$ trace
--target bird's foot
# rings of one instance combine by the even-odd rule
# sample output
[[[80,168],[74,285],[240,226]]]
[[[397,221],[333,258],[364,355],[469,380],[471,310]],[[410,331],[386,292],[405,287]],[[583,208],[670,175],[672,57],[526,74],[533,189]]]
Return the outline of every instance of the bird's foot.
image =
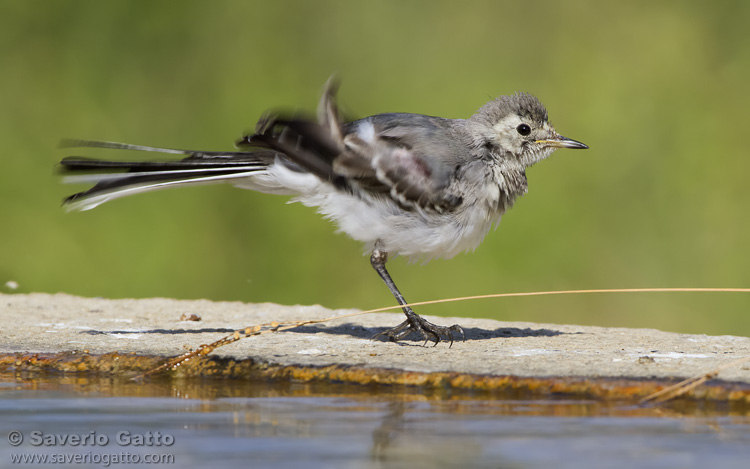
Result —
[[[382,336],[386,337],[391,341],[396,342],[405,338],[416,331],[421,334],[426,343],[431,340],[435,342],[434,347],[441,341],[443,336],[450,340],[449,348],[452,346],[454,339],[453,333],[459,333],[465,342],[465,335],[463,329],[457,324],[448,327],[436,325],[424,319],[412,311],[411,315],[407,314],[407,320],[396,326],[374,335],[371,339],[376,339]]]

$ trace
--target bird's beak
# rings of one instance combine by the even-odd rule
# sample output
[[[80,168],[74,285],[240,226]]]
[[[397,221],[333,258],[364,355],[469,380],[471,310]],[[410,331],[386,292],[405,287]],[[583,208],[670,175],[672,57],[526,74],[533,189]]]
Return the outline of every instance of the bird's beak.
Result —
[[[553,138],[540,140],[535,141],[535,143],[551,147],[558,148],[586,149],[590,148],[583,143],[578,141],[567,138],[560,135],[555,135]]]

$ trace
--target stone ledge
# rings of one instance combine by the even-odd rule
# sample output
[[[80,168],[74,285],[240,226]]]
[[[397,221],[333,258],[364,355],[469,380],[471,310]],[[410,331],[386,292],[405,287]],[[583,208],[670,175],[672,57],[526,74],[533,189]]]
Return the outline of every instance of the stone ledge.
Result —
[[[403,320],[401,314],[381,313],[346,318],[241,340],[219,349],[208,357],[197,357],[170,373],[174,376],[215,376],[303,381],[332,381],[365,384],[413,385],[426,387],[548,395],[566,394],[604,398],[631,398],[644,396],[670,382],[705,373],[750,354],[750,338],[679,334],[647,329],[632,329],[494,321],[485,319],[427,317],[438,324],[460,323],[466,331],[467,341],[423,347],[421,341],[394,343],[368,340],[374,334]],[[0,295],[0,309],[5,325],[0,333],[0,372],[56,371],[134,376],[162,364],[165,360],[254,324],[316,319],[353,312],[349,310],[332,311],[320,306],[298,306],[162,299],[114,300],[43,294]],[[692,398],[750,403],[750,362],[722,370],[718,379],[693,391]],[[181,321],[183,314],[201,316],[201,321]]]

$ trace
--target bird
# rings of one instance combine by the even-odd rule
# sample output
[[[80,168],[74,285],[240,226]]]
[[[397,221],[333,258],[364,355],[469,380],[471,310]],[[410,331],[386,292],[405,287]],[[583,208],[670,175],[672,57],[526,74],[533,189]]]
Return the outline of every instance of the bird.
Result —
[[[87,190],[68,196],[62,204],[70,210],[87,210],[120,197],[167,188],[214,183],[230,183],[239,188],[280,195],[293,196],[292,200],[314,208],[337,226],[338,230],[363,243],[372,265],[403,310],[406,320],[373,336],[397,342],[415,334],[427,343],[466,338],[460,325],[444,326],[433,324],[413,311],[387,271],[386,263],[393,255],[426,262],[434,258],[450,258],[461,252],[474,250],[519,196],[528,192],[526,169],[549,156],[558,148],[587,149],[586,144],[560,135],[550,123],[546,107],[533,95],[521,92],[492,99],[467,119],[453,119],[410,113],[383,113],[351,121],[343,118],[336,99],[339,81],[332,78],[326,83],[315,117],[298,112],[267,112],[260,117],[254,129],[235,142],[236,151],[196,151],[89,140],[63,140],[60,146],[143,151],[182,157],[128,161],[71,156],[62,159],[59,166],[64,182],[94,184]]]

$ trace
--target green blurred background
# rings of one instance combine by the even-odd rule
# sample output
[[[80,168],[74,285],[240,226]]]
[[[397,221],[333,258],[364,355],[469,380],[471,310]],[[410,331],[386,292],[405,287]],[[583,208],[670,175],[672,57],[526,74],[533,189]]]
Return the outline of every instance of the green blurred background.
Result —
[[[311,209],[280,198],[222,186],[188,188],[119,200],[85,213],[65,213],[59,201],[80,187],[62,186],[54,172],[56,161],[70,154],[134,157],[113,152],[57,149],[60,137],[96,139],[183,148],[226,150],[267,108],[314,109],[325,80],[335,71],[343,80],[339,101],[354,116],[400,111],[466,118],[491,98],[523,89],[542,99],[560,133],[591,145],[590,151],[560,151],[528,172],[530,189],[474,253],[418,266],[397,258],[388,264],[397,283],[411,301],[500,292],[627,287],[749,287],[750,165],[747,111],[750,107],[750,2],[445,1],[92,1],[58,2],[29,0],[0,2],[0,140],[3,147],[0,168],[0,292],[64,292],[83,296],[199,298],[369,308],[394,304],[357,243],[337,233]],[[750,294],[619,294],[488,300],[420,308],[421,313],[610,326],[649,327],[696,333],[750,335]],[[1,285],[17,281],[16,291]]]

